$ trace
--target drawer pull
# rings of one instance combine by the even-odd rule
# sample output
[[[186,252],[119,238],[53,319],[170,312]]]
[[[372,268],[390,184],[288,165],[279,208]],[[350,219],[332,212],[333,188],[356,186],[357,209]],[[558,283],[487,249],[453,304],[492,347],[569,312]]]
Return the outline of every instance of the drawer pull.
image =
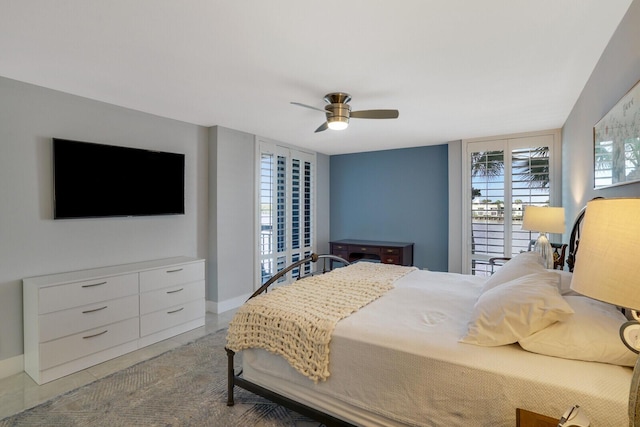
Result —
[[[366,252],[367,250],[367,248],[363,248],[365,247],[361,248],[360,247],[361,252]]]
[[[104,334],[108,332],[108,330],[105,330],[101,332],[93,335],[83,337],[83,339],[87,339],[99,336]]]
[[[179,289],[165,292],[168,294],[176,293],[181,291],[185,288],[181,288]]]
[[[107,306],[104,306],[99,308],[83,311],[81,312],[84,314],[95,312],[103,310],[107,308]]]
[[[177,268],[179,269],[167,270],[166,273],[170,273],[179,272],[183,270],[183,268]]]
[[[171,314],[182,311],[185,308],[183,307],[180,308],[172,311],[167,312],[167,314]]]
[[[107,283],[107,281],[103,281],[105,282],[101,282],[93,284],[82,285],[82,288],[86,288],[98,286],[103,285]]]

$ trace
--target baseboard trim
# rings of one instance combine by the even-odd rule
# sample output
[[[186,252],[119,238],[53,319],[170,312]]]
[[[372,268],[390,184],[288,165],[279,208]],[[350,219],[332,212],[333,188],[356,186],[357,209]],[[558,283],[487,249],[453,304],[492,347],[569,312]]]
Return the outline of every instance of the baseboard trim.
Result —
[[[5,378],[20,373],[24,371],[24,355],[20,355],[8,359],[0,360],[0,379]]]
[[[206,310],[213,313],[217,314],[225,312],[236,308],[242,305],[252,294],[246,294],[230,299],[218,302],[214,301],[206,301]]]

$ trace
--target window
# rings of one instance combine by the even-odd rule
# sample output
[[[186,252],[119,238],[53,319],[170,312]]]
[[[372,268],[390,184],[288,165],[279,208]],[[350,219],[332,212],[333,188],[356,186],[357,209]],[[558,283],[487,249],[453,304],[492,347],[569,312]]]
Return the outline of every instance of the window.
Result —
[[[258,186],[259,210],[259,264],[261,283],[265,283],[275,274],[291,263],[309,256],[315,248],[314,239],[315,155],[259,139],[259,182]],[[278,282],[286,282],[300,275],[308,274],[311,270],[311,266],[306,264],[300,268],[292,270],[288,275]]]
[[[490,270],[488,264],[490,257],[511,257],[522,251],[529,250],[530,241],[536,238],[538,234],[521,230],[524,207],[528,205],[545,206],[559,206],[559,182],[557,170],[559,166],[557,143],[560,135],[553,133],[502,139],[465,142],[464,165],[463,171],[466,183],[462,204],[465,209],[463,216],[464,260],[465,272],[477,275],[488,275]]]

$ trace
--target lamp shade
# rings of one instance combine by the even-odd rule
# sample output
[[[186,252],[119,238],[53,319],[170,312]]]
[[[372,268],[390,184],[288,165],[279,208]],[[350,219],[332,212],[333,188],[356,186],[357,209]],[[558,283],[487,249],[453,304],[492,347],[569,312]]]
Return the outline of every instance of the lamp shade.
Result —
[[[531,231],[535,231],[543,233],[564,233],[565,229],[565,221],[564,208],[560,207],[542,207],[529,205],[525,207],[522,229]]]
[[[640,252],[640,199],[595,199],[588,203],[583,221],[571,286],[573,290],[589,297],[623,307],[640,310],[640,264],[638,256]]]

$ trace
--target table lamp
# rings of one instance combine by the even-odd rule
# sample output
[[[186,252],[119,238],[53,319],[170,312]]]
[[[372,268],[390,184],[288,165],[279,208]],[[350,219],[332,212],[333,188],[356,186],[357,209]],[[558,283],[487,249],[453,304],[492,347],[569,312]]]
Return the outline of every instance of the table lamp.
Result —
[[[535,243],[533,250],[540,253],[547,268],[553,268],[554,264],[553,250],[547,236],[547,233],[564,233],[565,229],[565,221],[564,208],[560,207],[543,207],[530,205],[525,206],[522,230],[536,231],[540,233],[538,238]]]
[[[581,236],[578,247],[571,286],[573,290],[586,296],[621,307],[633,309],[632,315],[636,320],[624,323],[620,329],[620,337],[625,345],[637,354],[640,350],[640,327],[636,310],[640,309],[640,263],[637,256],[640,251],[640,199],[631,198],[627,199],[595,199],[588,203],[582,226]],[[629,402],[629,412],[630,426],[640,426],[640,403],[638,396],[640,381],[640,363],[636,362],[632,379]]]

